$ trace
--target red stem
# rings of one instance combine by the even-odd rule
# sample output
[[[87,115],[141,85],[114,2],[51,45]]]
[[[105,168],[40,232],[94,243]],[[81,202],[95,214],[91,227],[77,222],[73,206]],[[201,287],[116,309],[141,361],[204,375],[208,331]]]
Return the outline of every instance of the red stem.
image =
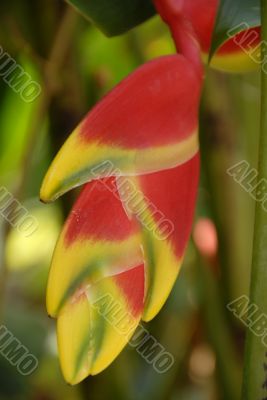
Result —
[[[170,29],[176,46],[177,52],[182,54],[185,58],[192,62],[192,64],[196,67],[196,71],[202,76],[203,72],[203,67],[201,57],[201,52],[199,44],[197,39],[195,33],[194,29],[190,21],[185,18],[182,12],[183,0],[154,0],[154,4],[163,21],[168,25]]]

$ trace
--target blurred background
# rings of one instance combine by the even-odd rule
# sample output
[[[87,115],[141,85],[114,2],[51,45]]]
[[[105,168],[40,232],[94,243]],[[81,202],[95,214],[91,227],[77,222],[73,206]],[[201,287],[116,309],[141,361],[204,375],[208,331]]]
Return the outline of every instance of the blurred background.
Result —
[[[27,239],[0,216],[0,303],[1,322],[38,358],[38,368],[29,376],[23,376],[0,354],[0,399],[81,400],[117,399],[130,400],[189,400],[238,399],[241,382],[245,326],[225,308],[229,302],[248,293],[254,211],[254,200],[226,173],[227,169],[243,159],[255,168],[259,125],[259,77],[257,73],[231,76],[207,69],[200,113],[201,127],[200,131],[202,163],[201,181],[193,234],[179,279],[167,303],[155,320],[143,326],[175,357],[175,363],[167,373],[159,374],[129,345],[106,371],[74,387],[69,386],[63,381],[58,362],[54,321],[48,318],[45,307],[45,288],[53,249],[64,220],[77,196],[77,191],[72,191],[54,204],[44,205],[39,202],[38,194],[42,179],[51,161],[66,138],[85,114],[108,90],[139,65],[158,56],[175,52],[168,31],[157,16],[124,35],[109,39],[62,1],[46,0],[25,1],[14,0],[1,3],[0,45],[42,88],[42,93],[33,103],[27,103],[0,78],[0,187],[4,186],[37,218],[40,228]]]

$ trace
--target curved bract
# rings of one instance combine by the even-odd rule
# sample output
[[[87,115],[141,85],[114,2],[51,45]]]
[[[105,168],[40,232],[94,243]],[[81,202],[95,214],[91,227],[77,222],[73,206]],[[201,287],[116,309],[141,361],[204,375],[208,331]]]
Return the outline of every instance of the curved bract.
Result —
[[[200,95],[201,82],[190,62],[181,55],[173,55],[160,58],[150,62],[139,68],[116,87],[93,108],[71,135],[63,146],[50,167],[44,180],[41,190],[41,199],[46,202],[53,200],[72,188],[96,178],[101,178],[112,175],[132,175],[158,171],[162,169],[171,168],[183,163],[193,157],[198,152],[198,107]],[[112,168],[104,168],[100,167],[108,160]]]
[[[57,329],[60,360],[63,374],[67,382],[76,384],[89,375],[93,375],[100,372],[114,360],[126,344],[140,321],[144,307],[145,286],[143,257],[141,250],[137,224],[128,218],[117,195],[115,178],[93,182],[86,185],[72,210],[58,241],[52,261],[47,291],[47,309],[49,314],[57,318]]]
[[[144,255],[146,282],[146,293],[143,320],[148,321],[155,317],[162,307],[168,297],[178,275],[182,262],[185,250],[190,234],[193,218],[197,192],[199,173],[199,158],[198,154],[181,166],[152,174],[148,174],[136,177],[118,178],[118,186],[124,206],[129,215],[135,217],[139,224],[141,233],[142,247]]]
[[[57,325],[58,344],[61,366],[66,381],[71,384],[77,384],[89,375],[95,375],[107,367],[118,355],[127,343],[140,321],[143,308],[144,286],[144,267],[141,265],[124,272],[105,278],[86,288],[82,288],[70,298],[58,316]]]

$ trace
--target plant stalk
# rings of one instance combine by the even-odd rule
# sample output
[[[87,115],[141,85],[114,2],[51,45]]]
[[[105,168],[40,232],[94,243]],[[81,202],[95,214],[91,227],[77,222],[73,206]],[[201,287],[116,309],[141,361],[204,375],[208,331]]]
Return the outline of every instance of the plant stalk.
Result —
[[[247,330],[244,368],[243,383],[242,400],[262,400],[267,399],[267,336],[264,344],[263,340],[267,323],[267,213],[262,206],[262,202],[258,201],[255,207],[255,223],[254,232],[253,253],[251,275],[250,302],[256,304],[259,312],[249,319],[254,321]],[[261,122],[258,158],[258,183],[263,179],[267,179],[267,76],[262,67],[261,74]],[[262,43],[266,43],[267,39],[267,0],[261,0],[262,36]],[[262,44],[262,61],[264,57],[264,47]]]

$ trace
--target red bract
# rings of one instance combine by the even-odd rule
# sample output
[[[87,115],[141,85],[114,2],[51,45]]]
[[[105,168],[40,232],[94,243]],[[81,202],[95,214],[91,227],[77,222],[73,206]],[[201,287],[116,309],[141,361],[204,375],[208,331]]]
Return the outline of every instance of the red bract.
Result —
[[[174,167],[193,157],[198,152],[198,107],[200,95],[201,80],[194,67],[183,55],[170,55],[150,62],[139,68],[115,88],[103,99],[89,113],[65,143],[52,164],[45,178],[41,192],[41,196],[44,201],[53,200],[65,192],[92,179],[112,175],[110,169],[98,167],[107,160],[111,162],[114,170],[119,169],[116,174],[137,174],[156,171],[167,168]]]
[[[139,68],[116,87],[92,109],[65,143],[53,162],[45,178],[41,191],[41,199],[50,202],[72,188],[87,182],[66,223],[56,246],[49,277],[47,296],[47,308],[50,315],[58,319],[58,339],[61,364],[65,379],[74,385],[89,375],[99,373],[110,364],[126,344],[141,319],[148,321],[158,313],[166,300],[176,280],[184,255],[191,229],[196,199],[199,171],[198,138],[198,111],[203,74],[200,50],[206,51],[209,46],[217,1],[204,1],[155,0],[155,4],[164,21],[169,25],[179,54],[166,56],[150,62]],[[196,19],[196,7],[202,5],[205,11],[201,20]]]

